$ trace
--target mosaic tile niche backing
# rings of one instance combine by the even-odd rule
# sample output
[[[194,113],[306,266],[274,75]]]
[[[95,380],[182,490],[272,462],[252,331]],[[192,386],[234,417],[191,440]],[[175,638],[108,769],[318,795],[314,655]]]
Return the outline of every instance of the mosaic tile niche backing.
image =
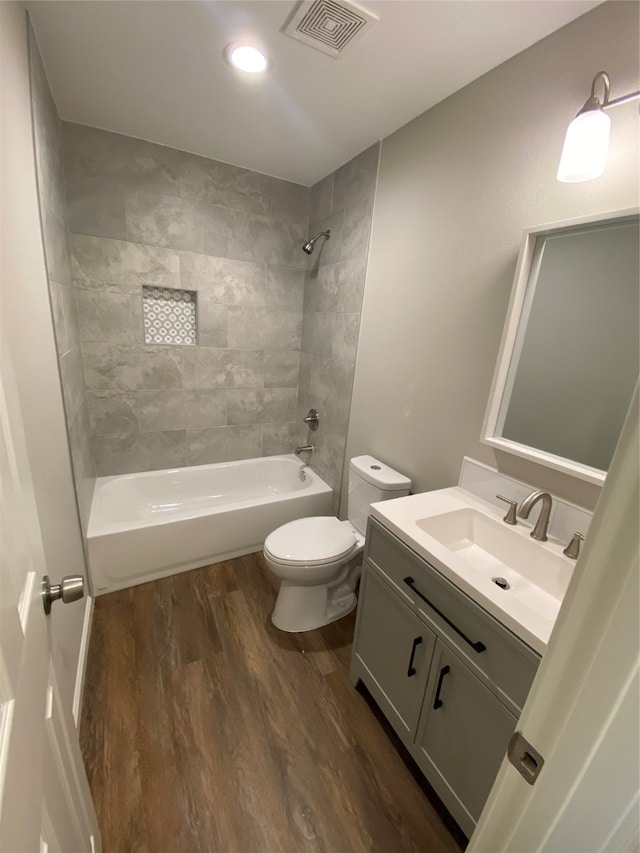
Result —
[[[196,293],[191,291],[143,286],[143,311],[145,344],[157,344],[196,345]]]

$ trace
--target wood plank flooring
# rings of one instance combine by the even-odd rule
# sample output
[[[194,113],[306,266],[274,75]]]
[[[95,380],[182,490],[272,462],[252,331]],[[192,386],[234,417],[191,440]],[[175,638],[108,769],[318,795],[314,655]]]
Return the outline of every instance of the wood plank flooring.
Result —
[[[97,598],[92,632],[81,725],[81,744],[103,837],[104,853],[386,853],[459,853],[466,842],[419,774],[371,700],[347,680],[355,615],[316,631],[294,635],[276,630],[270,622],[276,591],[259,553]]]

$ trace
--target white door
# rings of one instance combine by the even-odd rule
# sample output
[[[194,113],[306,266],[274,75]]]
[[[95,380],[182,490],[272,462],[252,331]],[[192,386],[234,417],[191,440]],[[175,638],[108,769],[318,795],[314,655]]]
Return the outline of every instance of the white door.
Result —
[[[54,612],[48,617],[44,614],[41,578],[47,573],[46,556],[43,550],[29,464],[23,434],[19,404],[9,355],[3,342],[0,364],[0,850],[4,853],[71,853],[100,850],[100,838],[75,731],[59,698],[52,660],[48,619],[55,618],[55,608],[83,605],[54,603]]]
[[[565,601],[517,728],[545,760],[535,785],[529,785],[505,759],[466,853],[495,853],[502,850],[523,853],[636,853],[640,848],[640,711],[638,699],[640,686],[639,615],[640,412],[637,390],[634,398]]]

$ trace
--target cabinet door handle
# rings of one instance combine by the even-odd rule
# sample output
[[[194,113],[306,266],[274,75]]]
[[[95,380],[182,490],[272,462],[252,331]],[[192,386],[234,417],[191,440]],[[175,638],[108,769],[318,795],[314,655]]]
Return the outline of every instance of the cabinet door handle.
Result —
[[[451,671],[449,665],[445,665],[440,671],[433,707],[434,710],[436,710],[443,706],[443,702],[440,698],[440,694],[444,677]]]
[[[452,622],[425,596],[418,590],[412,577],[408,576],[403,579],[405,584],[433,609],[443,620],[450,627],[467,643],[478,653],[480,653],[486,650],[486,646],[481,641],[473,642]]]
[[[407,677],[410,677],[416,674],[416,670],[413,665],[415,653],[418,646],[423,642],[423,637],[419,636],[414,639],[407,672]]]

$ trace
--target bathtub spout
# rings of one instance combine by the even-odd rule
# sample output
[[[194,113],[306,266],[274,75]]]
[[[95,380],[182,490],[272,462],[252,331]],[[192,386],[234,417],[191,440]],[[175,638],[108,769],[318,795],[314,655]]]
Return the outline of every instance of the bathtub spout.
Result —
[[[304,452],[308,452],[313,453],[314,449],[314,445],[306,445],[302,446],[297,446],[295,450],[295,455],[299,455]]]

